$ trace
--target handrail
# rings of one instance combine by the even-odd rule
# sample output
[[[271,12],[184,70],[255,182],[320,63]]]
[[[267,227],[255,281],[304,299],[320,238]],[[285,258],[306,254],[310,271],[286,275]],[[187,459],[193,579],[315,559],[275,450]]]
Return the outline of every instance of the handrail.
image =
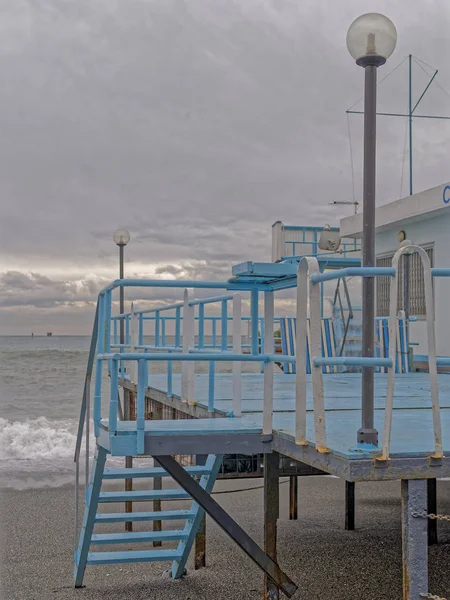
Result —
[[[395,276],[395,269],[391,267],[347,267],[345,268],[311,275],[311,283],[316,284],[326,281],[328,281],[345,277],[361,276],[366,277],[391,276],[391,277]]]
[[[389,368],[388,375],[382,453],[378,460],[385,461],[389,459],[394,397],[396,345],[395,325],[397,312],[398,298],[398,265],[402,254],[417,252],[422,260],[424,276],[427,334],[429,371],[435,447],[433,458],[442,458],[443,453],[437,370],[433,293],[432,280],[433,273],[428,255],[420,246],[409,245],[399,249],[394,256],[392,263],[396,273],[391,281],[390,294],[390,308],[389,331],[390,344],[389,349],[389,356],[393,365]],[[450,276],[450,269],[442,269],[434,276]]]
[[[79,529],[79,475],[80,469],[79,462],[84,425],[86,424],[85,486],[87,491],[89,483],[89,451],[90,421],[89,417],[90,413],[90,388],[98,336],[99,306],[99,301],[97,301],[95,316],[86,371],[82,402],[80,409],[80,415],[76,440],[74,456],[74,461],[76,465],[75,486],[75,527],[74,542],[76,548]]]
[[[98,295],[103,295],[120,287],[153,287],[162,288],[164,287],[174,289],[192,288],[199,289],[223,289],[236,291],[269,290],[273,289],[270,284],[254,282],[246,282],[242,283],[229,281],[224,282],[214,281],[184,280],[145,279],[118,279],[113,281],[102,289]]]
[[[82,402],[80,410],[80,415],[74,457],[74,462],[76,462],[79,458],[83,433],[84,424],[87,411],[88,399],[88,394],[90,390],[90,384],[92,375],[98,335],[98,320],[99,306],[97,302],[92,335],[86,372],[84,388]]]

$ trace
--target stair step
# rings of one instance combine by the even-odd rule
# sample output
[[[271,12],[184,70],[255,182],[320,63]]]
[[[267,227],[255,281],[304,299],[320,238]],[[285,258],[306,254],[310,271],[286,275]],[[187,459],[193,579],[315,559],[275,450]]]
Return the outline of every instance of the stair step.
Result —
[[[181,559],[182,553],[175,549],[171,550],[166,549],[162,550],[129,551],[105,552],[92,552],[88,553],[87,561],[87,565],[108,564],[134,563],[141,562],[153,562],[172,561]]]
[[[167,477],[170,475],[161,467],[151,467],[149,468],[105,468],[103,476],[103,479],[143,478],[160,477]],[[206,474],[211,471],[205,466],[191,466],[184,469],[192,476]]]
[[[178,489],[169,489],[165,490],[144,490],[112,492],[101,492],[99,498],[99,502],[114,502],[137,501],[169,500],[175,500],[188,499],[191,497],[184,490]]]
[[[96,523],[108,523],[142,521],[152,521],[159,520],[163,521],[174,520],[181,520],[195,517],[195,513],[188,510],[174,510],[172,511],[138,512],[126,513],[98,513],[96,516]]]
[[[91,544],[111,544],[147,542],[160,541],[167,541],[187,539],[189,534],[181,530],[165,530],[167,531],[145,532],[131,532],[119,533],[97,534],[93,534],[91,540]]]

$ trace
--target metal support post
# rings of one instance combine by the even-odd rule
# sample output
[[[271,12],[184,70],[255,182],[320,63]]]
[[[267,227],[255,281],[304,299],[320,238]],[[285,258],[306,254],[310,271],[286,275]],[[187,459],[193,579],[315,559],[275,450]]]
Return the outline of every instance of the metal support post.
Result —
[[[279,486],[280,458],[277,452],[264,455],[264,549],[266,553],[273,561],[277,562],[277,523],[279,516]],[[264,582],[264,600],[279,600],[279,591],[278,587],[266,574]]]
[[[363,267],[375,267],[375,200],[376,178],[376,107],[377,63],[370,63],[365,66],[364,124],[364,172],[363,195]],[[358,443],[378,444],[378,433],[374,427],[374,367],[362,367],[362,422],[357,437]],[[363,295],[363,302],[362,353],[363,357],[373,357],[374,353],[375,292],[375,277],[363,277],[362,291]]]
[[[402,544],[403,582],[403,600],[421,600],[424,594],[428,593],[428,565],[427,518],[412,516],[416,513],[426,513],[427,503],[427,480],[401,480],[402,521]]]
[[[162,420],[163,416],[162,406],[159,402],[153,401],[153,411],[152,418],[155,420]],[[161,477],[155,477],[153,480],[153,490],[162,490],[162,481],[163,481]],[[161,520],[153,521],[153,532],[160,532],[162,529],[162,524]],[[153,500],[153,510],[156,512],[160,512],[162,509],[161,500]],[[152,546],[157,547],[162,546],[162,541],[154,541]],[[155,461],[155,466],[159,466],[156,460]]]
[[[427,479],[427,498],[428,514],[437,514],[437,481],[434,477],[433,479]],[[437,529],[438,519],[428,519],[428,545],[434,545],[438,543],[438,534]]]
[[[269,579],[289,597],[293,596],[298,588],[281,569],[277,563],[263,551],[214,499],[177,463],[173,457],[165,455],[155,457],[172,478],[192,497],[225,532],[255,563],[262,570],[268,575]]]
[[[292,520],[298,520],[298,476],[294,475],[290,477],[289,486],[290,490],[289,519]]]
[[[345,483],[345,529],[353,531],[355,528],[355,483],[347,481]]]
[[[206,515],[204,514],[201,521],[196,537],[195,541],[194,560],[194,569],[197,570],[206,567]],[[205,465],[208,457],[208,455],[196,455],[196,465]]]

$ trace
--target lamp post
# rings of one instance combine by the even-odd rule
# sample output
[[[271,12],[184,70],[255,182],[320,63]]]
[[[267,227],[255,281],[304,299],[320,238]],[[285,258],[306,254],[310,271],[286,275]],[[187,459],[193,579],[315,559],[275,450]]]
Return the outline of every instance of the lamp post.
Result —
[[[358,65],[365,69],[364,116],[364,162],[363,185],[363,267],[375,267],[375,216],[376,154],[376,126],[377,68],[385,63],[395,48],[397,37],[395,26],[387,17],[377,13],[368,13],[357,18],[351,25],[347,34],[347,48]],[[362,421],[357,437],[358,443],[378,444],[378,433],[374,426],[374,367],[362,367]],[[371,277],[363,277],[363,308],[362,353],[364,357],[374,357],[375,284],[375,279]]]
[[[114,241],[119,248],[119,278],[124,279],[124,247],[130,242],[130,234],[126,229],[120,228],[114,232],[113,237]],[[122,352],[125,342],[125,325],[124,318],[120,318],[119,322],[120,330],[120,337],[119,341]],[[130,409],[129,396],[124,392],[124,420],[130,420]],[[120,314],[124,315],[124,289],[122,285],[119,290],[120,296]],[[125,491],[132,491],[132,479],[125,479]],[[132,457],[127,456],[125,459],[125,468],[132,468]],[[132,502],[128,500],[125,504],[125,512],[132,512]],[[125,531],[132,531],[132,522],[125,522]]]
[[[122,279],[124,278],[124,247],[128,244],[130,240],[130,236],[129,232],[125,229],[120,228],[115,231],[113,237],[114,241],[119,248],[119,278]],[[119,342],[121,345],[125,344],[124,320],[122,317],[119,322],[120,326],[120,338]],[[120,292],[120,314],[122,315],[124,312],[124,289],[121,285],[119,292]]]

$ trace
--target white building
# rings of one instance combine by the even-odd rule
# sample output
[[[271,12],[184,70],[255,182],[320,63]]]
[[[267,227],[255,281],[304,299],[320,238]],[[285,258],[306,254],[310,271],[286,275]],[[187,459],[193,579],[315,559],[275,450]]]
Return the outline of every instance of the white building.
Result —
[[[376,208],[376,253],[378,266],[390,266],[393,255],[398,248],[403,237],[424,248],[431,259],[432,267],[450,267],[450,182]],[[419,345],[414,350],[415,354],[428,354],[426,345],[425,302],[421,264],[418,254],[410,256],[409,274],[410,316],[416,316],[418,320],[410,325],[410,341]],[[436,278],[434,282],[434,293],[437,351],[439,355],[450,356],[450,278]],[[342,219],[340,223],[340,233],[342,237],[358,239],[362,238],[362,213]],[[377,282],[377,304],[376,313],[380,316],[388,314],[389,292],[389,278],[379,278]]]

